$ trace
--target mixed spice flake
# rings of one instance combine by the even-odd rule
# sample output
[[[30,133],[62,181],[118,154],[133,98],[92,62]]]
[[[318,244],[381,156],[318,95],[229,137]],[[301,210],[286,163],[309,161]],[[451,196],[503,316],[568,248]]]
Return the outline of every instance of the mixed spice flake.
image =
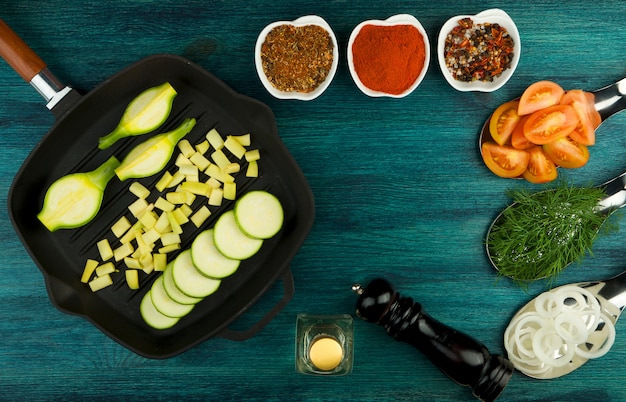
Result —
[[[309,25],[297,27],[289,24],[284,24],[273,28],[268,34],[261,48],[261,55],[263,71],[270,82],[277,90],[288,92],[302,92],[307,93],[316,89],[327,77],[332,66],[334,45],[329,33],[322,27],[315,25]]]
[[[478,81],[490,82],[504,71],[510,67],[513,56],[514,42],[505,28],[495,23],[475,24],[470,17],[458,20],[458,25],[453,28],[446,38],[444,51],[446,66],[456,80],[467,82]]]

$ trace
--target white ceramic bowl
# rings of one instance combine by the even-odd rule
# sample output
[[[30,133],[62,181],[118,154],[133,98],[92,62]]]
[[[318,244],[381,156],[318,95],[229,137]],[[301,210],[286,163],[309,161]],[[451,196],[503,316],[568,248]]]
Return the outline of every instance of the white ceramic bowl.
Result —
[[[314,15],[307,15],[292,21],[278,21],[270,24],[265,27],[258,36],[255,48],[255,62],[257,73],[261,81],[268,92],[275,97],[281,99],[296,99],[306,101],[315,99],[323,93],[330,84],[333,79],[337,69],[339,56],[338,47],[336,37],[329,24],[321,17]],[[329,34],[333,43],[333,61],[329,72],[326,78],[315,90],[308,92],[281,91],[274,87],[268,80],[263,70],[261,56],[261,47],[265,40],[268,33],[274,28],[281,25],[292,25],[297,27],[309,25],[316,25],[325,29]]]
[[[422,25],[414,16],[407,14],[400,14],[389,17],[387,20],[370,20],[364,21],[355,27],[350,36],[348,44],[347,55],[349,69],[352,77],[356,85],[362,92],[371,97],[385,97],[401,98],[406,96],[413,92],[419,85],[422,81],[429,67],[430,55],[430,46],[428,36]],[[364,25],[392,26],[399,25],[412,25],[420,32],[423,38],[425,47],[425,58],[423,67],[421,72],[413,84],[407,90],[400,94],[391,94],[372,90],[364,85],[359,78],[354,68],[352,49],[353,42]]]
[[[475,15],[461,15],[450,18],[442,27],[439,34],[437,50],[439,65],[443,75],[450,85],[454,88],[460,91],[472,91],[491,92],[496,90],[503,86],[512,76],[519,62],[522,47],[519,33],[515,24],[508,14],[502,10],[498,9],[489,9]],[[444,54],[445,40],[448,34],[454,27],[458,25],[458,21],[464,18],[471,18],[475,24],[496,23],[505,28],[513,40],[514,44],[514,52],[510,67],[502,72],[498,77],[494,78],[492,82],[478,81],[466,82],[455,79],[447,68]]]

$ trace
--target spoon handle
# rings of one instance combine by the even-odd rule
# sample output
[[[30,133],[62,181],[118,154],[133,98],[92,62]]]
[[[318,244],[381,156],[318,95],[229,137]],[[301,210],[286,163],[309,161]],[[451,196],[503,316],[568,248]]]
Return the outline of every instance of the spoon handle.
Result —
[[[626,205],[626,172],[606,182],[598,187],[604,188],[607,196],[599,202],[596,208],[596,212],[602,214],[608,214]]]
[[[604,286],[598,291],[598,295],[602,297],[613,304],[618,307],[620,311],[623,310],[626,305],[626,271],[618,275],[605,281]]]
[[[594,101],[596,110],[598,111],[603,121],[612,115],[622,110],[626,109],[626,78],[624,78],[615,83],[594,91],[595,101]]]

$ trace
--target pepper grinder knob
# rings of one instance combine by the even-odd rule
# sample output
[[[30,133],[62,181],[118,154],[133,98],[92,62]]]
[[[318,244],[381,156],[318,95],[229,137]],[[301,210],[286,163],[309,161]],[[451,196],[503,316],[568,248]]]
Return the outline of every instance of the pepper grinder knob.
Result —
[[[355,314],[366,321],[375,323],[384,327],[389,335],[400,341],[408,343],[416,347],[437,367],[458,384],[472,388],[473,395],[482,401],[494,401],[500,394],[513,374],[513,366],[509,360],[500,355],[491,355],[484,345],[471,337],[439,322],[424,312],[420,304],[407,297],[403,297],[393,289],[390,283],[383,279],[373,279],[364,289],[359,285],[353,285],[352,290],[359,295]]]

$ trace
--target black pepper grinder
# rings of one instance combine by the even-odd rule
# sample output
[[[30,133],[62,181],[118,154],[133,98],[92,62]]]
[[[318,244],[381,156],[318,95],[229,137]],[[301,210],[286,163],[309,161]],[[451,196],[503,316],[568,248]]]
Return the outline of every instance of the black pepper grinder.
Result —
[[[406,342],[416,347],[436,366],[458,384],[471,387],[474,396],[483,401],[492,401],[496,399],[507,384],[513,372],[513,364],[502,355],[491,355],[485,346],[471,337],[439,322],[424,312],[420,304],[407,297],[401,297],[385,279],[372,280],[365,289],[356,284],[352,288],[359,296],[356,308],[356,315],[367,321],[376,323],[384,327],[389,335],[399,341]]]

